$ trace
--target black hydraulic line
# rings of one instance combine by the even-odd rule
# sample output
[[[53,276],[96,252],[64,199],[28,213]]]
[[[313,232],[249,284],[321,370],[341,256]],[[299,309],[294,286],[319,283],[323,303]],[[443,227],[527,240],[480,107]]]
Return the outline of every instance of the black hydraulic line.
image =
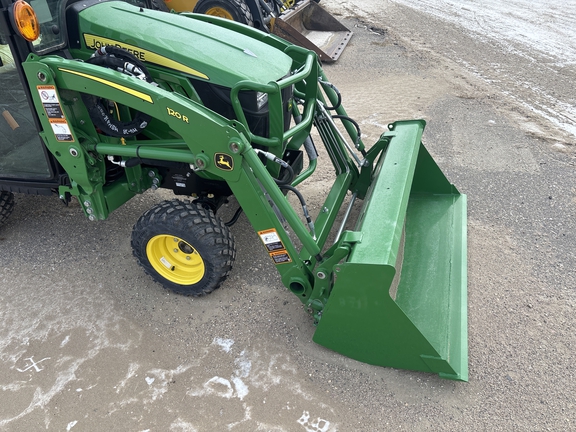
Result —
[[[310,215],[308,211],[307,206],[305,200],[303,196],[296,188],[292,186],[287,184],[279,185],[278,188],[288,190],[294,193],[300,201],[304,216],[311,231],[314,235],[314,224]]]
[[[150,115],[140,112],[136,112],[133,119],[128,121],[121,121],[114,118],[109,111],[108,102],[96,95],[86,93],[82,93],[82,99],[87,109],[93,124],[105,134],[109,136],[118,137],[131,137],[136,135],[146,128],[151,119]],[[151,76],[145,65],[132,54],[126,50],[118,47],[110,46],[106,46],[98,49],[87,61],[88,63],[112,69],[138,78],[151,84],[154,84]]]
[[[318,154],[313,141],[311,135],[307,135],[309,136],[304,140],[303,145],[304,148],[308,156],[310,161],[317,159],[318,155]],[[301,123],[302,119],[302,115],[300,114],[296,114],[298,115],[293,115],[294,121],[297,124]]]
[[[287,163],[285,161],[281,161],[285,163],[279,165],[285,168],[288,172],[289,173],[287,178],[285,179],[274,179],[276,183],[280,186],[280,185],[291,184],[295,177],[295,174],[292,167]]]
[[[332,115],[334,116],[330,116],[334,119],[339,119],[348,121],[353,124],[357,131],[357,135],[356,139],[354,143],[355,147],[358,148],[360,140],[361,134],[360,126],[359,125],[356,121],[351,118],[347,116],[339,115]],[[366,152],[365,149],[360,149],[361,152],[364,157],[366,156]]]
[[[259,0],[259,3],[261,7],[266,13],[268,15],[273,15],[273,13],[272,9],[268,6],[264,0]]]
[[[306,203],[304,198],[300,192],[294,187],[289,184],[293,180],[295,175],[293,169],[288,163],[277,157],[271,153],[258,149],[254,149],[258,154],[262,154],[268,159],[277,163],[286,168],[290,174],[287,180],[274,179],[275,182],[281,190],[285,190],[292,191],[298,198],[301,204],[303,211],[305,217],[309,228],[312,234],[315,236],[314,231],[314,224],[310,215],[308,211]]]
[[[271,153],[260,149],[254,149],[258,154],[262,154],[265,158],[278,164],[285,168],[289,173],[288,179],[282,180],[284,179],[273,179],[278,185],[289,184],[294,180],[295,174],[290,164]]]
[[[331,107],[325,107],[326,110],[336,110],[341,106],[342,102],[342,96],[338,89],[332,83],[325,81],[320,80],[319,82],[323,85],[330,87],[333,90],[337,97],[337,101],[335,105]]]
[[[243,211],[242,207],[239,207],[235,213],[230,221],[226,222],[225,221],[225,226],[229,227],[235,224]]]

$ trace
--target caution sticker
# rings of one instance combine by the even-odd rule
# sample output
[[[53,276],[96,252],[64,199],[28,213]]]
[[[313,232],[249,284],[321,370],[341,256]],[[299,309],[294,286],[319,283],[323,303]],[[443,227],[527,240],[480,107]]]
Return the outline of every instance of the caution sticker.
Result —
[[[57,118],[61,119],[65,118],[64,114],[61,107],[56,90],[54,86],[37,86],[37,89],[44,108],[47,115],[49,119]]]
[[[286,250],[275,252],[270,253],[270,257],[271,257],[275,264],[280,264],[289,263],[292,261],[289,255]]]
[[[71,129],[65,118],[58,96],[55,86],[47,85],[39,85],[37,88],[38,93],[56,139],[60,142],[73,142],[74,140]]]
[[[62,142],[70,142],[74,141],[73,135],[67,122],[63,118],[62,120],[50,119],[50,124],[52,128],[57,141]]]
[[[281,264],[288,263],[292,262],[290,256],[286,250],[284,245],[275,229],[267,229],[269,230],[259,231],[258,234],[266,247],[269,254],[271,258],[275,264]]]
[[[260,231],[258,233],[261,239],[269,252],[279,250],[285,249],[283,244],[275,229],[268,229],[270,230]]]

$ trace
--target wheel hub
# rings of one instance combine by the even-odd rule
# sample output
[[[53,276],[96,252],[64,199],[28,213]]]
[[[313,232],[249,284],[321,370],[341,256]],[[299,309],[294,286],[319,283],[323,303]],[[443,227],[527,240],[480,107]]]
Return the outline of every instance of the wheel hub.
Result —
[[[215,7],[208,9],[206,12],[207,15],[215,16],[231,20],[234,20],[232,14],[231,16],[230,12],[223,8],[219,7]]]
[[[146,253],[149,260],[154,269],[162,276],[171,282],[183,285],[190,285],[198,283],[203,277],[205,273],[205,269],[204,260],[195,248],[187,242],[175,236],[162,234],[164,235],[158,235],[150,239],[146,248]]]

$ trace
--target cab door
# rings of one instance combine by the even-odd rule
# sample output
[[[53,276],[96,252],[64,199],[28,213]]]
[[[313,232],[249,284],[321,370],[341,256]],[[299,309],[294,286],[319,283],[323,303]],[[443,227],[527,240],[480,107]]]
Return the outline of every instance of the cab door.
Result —
[[[5,178],[29,180],[46,180],[53,177],[45,148],[40,139],[28,99],[28,95],[23,86],[18,71],[18,66],[14,60],[14,56],[8,44],[4,44],[0,36],[0,173],[0,178]]]

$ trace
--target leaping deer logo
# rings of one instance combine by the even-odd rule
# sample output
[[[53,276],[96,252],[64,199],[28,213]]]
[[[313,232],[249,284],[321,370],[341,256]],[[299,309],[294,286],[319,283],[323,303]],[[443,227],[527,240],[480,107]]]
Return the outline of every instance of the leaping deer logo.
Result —
[[[223,170],[229,171],[233,170],[233,161],[232,157],[226,154],[222,153],[218,153],[216,154],[215,155],[215,162],[217,167]]]

